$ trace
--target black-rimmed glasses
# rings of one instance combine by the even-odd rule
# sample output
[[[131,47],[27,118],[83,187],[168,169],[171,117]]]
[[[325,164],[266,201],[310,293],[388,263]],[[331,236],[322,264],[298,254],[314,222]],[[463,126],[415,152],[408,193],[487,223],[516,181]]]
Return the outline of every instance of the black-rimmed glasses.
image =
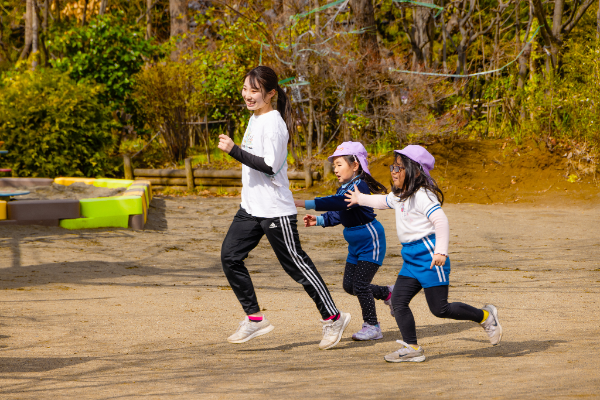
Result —
[[[390,172],[399,172],[406,169],[404,168],[406,167],[396,165],[390,165]]]

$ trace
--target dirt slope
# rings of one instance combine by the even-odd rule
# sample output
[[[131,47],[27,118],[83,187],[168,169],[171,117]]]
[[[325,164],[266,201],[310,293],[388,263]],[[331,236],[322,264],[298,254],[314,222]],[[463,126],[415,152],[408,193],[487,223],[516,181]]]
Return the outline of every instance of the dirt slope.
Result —
[[[562,204],[574,202],[596,203],[600,202],[600,188],[593,174],[579,175],[570,159],[562,156],[569,151],[559,147],[550,153],[544,142],[528,141],[519,146],[512,142],[497,140],[457,140],[450,142],[440,142],[426,146],[437,160],[432,175],[442,189],[448,203],[472,203],[483,204],[525,202]],[[394,158],[390,155],[371,162],[371,172],[376,179],[389,186],[389,165]],[[572,175],[576,182],[569,182],[567,174]]]

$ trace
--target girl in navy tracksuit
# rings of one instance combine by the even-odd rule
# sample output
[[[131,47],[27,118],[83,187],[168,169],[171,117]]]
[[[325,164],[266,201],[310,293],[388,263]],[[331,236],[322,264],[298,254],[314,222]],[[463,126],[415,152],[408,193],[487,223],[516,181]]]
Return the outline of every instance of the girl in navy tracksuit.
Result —
[[[341,223],[344,227],[344,237],[348,243],[348,253],[343,281],[344,290],[349,294],[357,296],[361,307],[364,321],[362,329],[353,335],[353,340],[374,340],[383,338],[377,317],[374,299],[383,300],[390,306],[391,289],[386,286],[371,285],[371,281],[382,263],[386,252],[386,241],[383,226],[375,219],[376,215],[370,207],[357,206],[348,208],[345,193],[356,185],[359,191],[366,194],[377,193],[387,193],[386,188],[372,177],[368,169],[367,153],[363,145],[357,142],[346,142],[341,144],[329,159],[333,162],[335,173],[342,185],[335,195],[305,201],[295,200],[297,206],[327,212],[319,216],[308,215],[304,217],[305,226],[335,226]]]

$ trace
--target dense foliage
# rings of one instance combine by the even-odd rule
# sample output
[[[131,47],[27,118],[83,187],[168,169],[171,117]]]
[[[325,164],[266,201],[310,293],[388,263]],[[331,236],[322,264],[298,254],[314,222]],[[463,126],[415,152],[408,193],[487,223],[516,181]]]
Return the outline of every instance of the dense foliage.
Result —
[[[0,87],[0,139],[9,153],[2,158],[17,175],[33,177],[76,176],[91,177],[113,175],[114,168],[106,154],[112,143],[111,127],[112,119],[108,108],[100,100],[99,95],[104,91],[100,85],[73,81],[69,76],[54,69],[39,69],[35,72],[26,71],[4,78]]]
[[[212,162],[219,132],[241,136],[248,113],[242,106],[239,92],[244,72],[260,63],[274,67],[293,103],[297,128],[290,141],[290,153],[297,164],[322,157],[341,140],[359,140],[376,153],[399,145],[444,136],[533,138],[552,146],[558,139],[579,147],[586,171],[595,166],[600,140],[597,117],[599,104],[600,12],[597,0],[542,2],[538,0],[458,0],[451,2],[436,0],[244,0],[173,0],[148,3],[140,0],[90,3],[84,0],[52,2],[6,0],[0,22],[0,68],[10,70],[20,63],[36,68],[45,63],[67,73],[77,82],[89,81],[104,85],[105,91],[97,93],[102,104],[114,111],[113,152],[136,154],[134,162],[156,165],[163,147],[163,162],[178,163],[183,157],[196,154],[198,162]],[[137,153],[152,149],[152,161]]]

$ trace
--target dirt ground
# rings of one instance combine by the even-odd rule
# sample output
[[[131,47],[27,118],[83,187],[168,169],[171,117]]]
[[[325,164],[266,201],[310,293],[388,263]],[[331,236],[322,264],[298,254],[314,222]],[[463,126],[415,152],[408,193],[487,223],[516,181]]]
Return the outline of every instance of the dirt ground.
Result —
[[[421,293],[413,301],[419,339],[428,357],[426,362],[407,365],[385,363],[382,356],[398,348],[399,332],[386,306],[377,304],[385,339],[371,342],[353,342],[350,337],[362,324],[358,300],[342,292],[342,273],[346,252],[341,228],[299,228],[304,248],[315,261],[339,308],[354,316],[339,346],[325,352],[318,349],[321,333],[320,317],[308,296],[282,270],[264,239],[248,260],[262,308],[275,327],[272,333],[237,346],[225,342],[244,315],[222,272],[220,264],[220,245],[239,203],[239,198],[163,197],[154,197],[146,231],[110,229],[71,231],[49,227],[0,227],[0,397],[4,399],[41,399],[70,398],[85,399],[146,398],[156,399],[353,398],[597,398],[600,385],[599,359],[600,245],[597,222],[600,218],[598,203],[482,205],[476,204],[448,204],[444,208],[451,222],[451,299],[479,306],[493,302],[498,308],[505,335],[500,346],[491,347],[483,330],[473,323],[437,319],[430,314]],[[400,248],[395,234],[394,215],[392,210],[378,212],[387,233],[388,255],[374,282],[392,284],[401,265]]]

